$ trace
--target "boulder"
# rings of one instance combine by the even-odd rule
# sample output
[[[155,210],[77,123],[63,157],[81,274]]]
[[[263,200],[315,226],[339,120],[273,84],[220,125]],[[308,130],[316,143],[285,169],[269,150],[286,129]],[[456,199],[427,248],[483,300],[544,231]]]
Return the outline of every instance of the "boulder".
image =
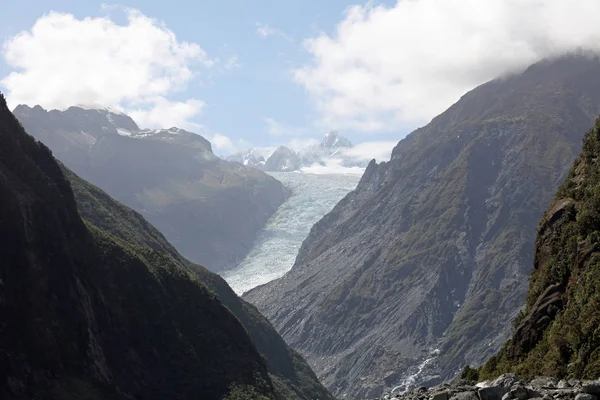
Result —
[[[511,392],[509,392],[505,394],[502,398],[502,400],[510,400],[514,399],[514,394]]]
[[[480,400],[502,400],[503,396],[510,392],[510,387],[506,386],[491,386],[489,387],[481,388],[478,392]]]
[[[582,387],[581,391],[584,393],[591,394],[596,396],[600,396],[600,382],[587,382],[582,385]]]
[[[557,387],[557,383],[556,379],[552,378],[543,377],[539,377],[534,379],[530,382],[530,386],[534,388],[555,388]]]
[[[449,396],[448,392],[439,392],[433,394],[432,400],[449,400]]]
[[[466,391],[465,392],[461,392],[453,394],[450,398],[450,400],[479,400],[479,398],[476,391]]]
[[[594,395],[587,393],[580,393],[576,395],[575,400],[597,400],[597,397]]]
[[[512,394],[513,398],[520,400],[527,400],[529,397],[528,389],[522,386],[514,386],[509,393]]]
[[[504,374],[500,376],[495,380],[493,382],[491,386],[508,387],[510,387],[519,382],[519,380],[515,374],[511,374],[509,372],[508,374]]]

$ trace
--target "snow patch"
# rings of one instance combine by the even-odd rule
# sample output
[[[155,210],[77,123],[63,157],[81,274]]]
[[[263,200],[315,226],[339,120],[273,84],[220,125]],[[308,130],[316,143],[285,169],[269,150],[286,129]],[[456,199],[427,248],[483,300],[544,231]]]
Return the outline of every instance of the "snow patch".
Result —
[[[101,106],[89,104],[77,104],[75,107],[81,108],[85,110],[98,111],[103,111],[109,113],[126,116],[126,115],[121,109],[111,106]]]
[[[117,133],[122,136],[126,136],[128,137],[132,136],[132,132],[129,130],[121,128],[116,128]]]
[[[96,138],[95,138],[91,135],[86,132],[82,131],[79,132],[90,142],[91,146],[92,145],[96,143]]]

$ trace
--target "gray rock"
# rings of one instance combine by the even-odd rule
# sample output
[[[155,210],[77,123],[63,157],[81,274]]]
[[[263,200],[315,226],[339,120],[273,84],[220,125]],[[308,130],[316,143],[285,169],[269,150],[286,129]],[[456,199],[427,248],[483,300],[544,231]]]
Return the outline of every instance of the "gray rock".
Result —
[[[527,391],[527,398],[531,399],[534,398],[541,398],[543,397],[543,393],[542,393],[537,390],[530,388],[528,388]],[[542,390],[541,388],[540,390]]]
[[[466,391],[465,392],[461,392],[453,394],[450,398],[450,400],[479,400],[479,398],[476,391]]]
[[[443,391],[445,392],[441,392],[435,393],[433,395],[432,400],[449,400],[449,396],[448,392]]]
[[[497,378],[497,379],[493,381],[492,386],[506,387],[510,387],[519,382],[519,380],[515,374],[513,374],[507,373],[509,374],[504,374]]]
[[[587,382],[585,383],[584,383],[581,390],[584,393],[590,394],[598,396],[600,395],[600,383],[596,382]]]
[[[501,400],[505,394],[509,392],[510,388],[501,386],[489,386],[491,387],[481,388],[478,392],[480,400]]]
[[[556,379],[552,378],[543,377],[540,377],[533,379],[530,383],[531,386],[535,388],[555,388],[557,384]]]
[[[517,387],[513,387],[509,393],[512,394],[513,398],[515,398],[519,400],[526,400],[530,397],[529,394],[528,389],[522,386],[515,386]]]
[[[576,395],[575,400],[597,400],[597,397],[594,395],[587,393],[580,393]]]
[[[560,380],[557,385],[557,387],[562,389],[566,388],[570,388],[571,386],[568,382],[564,380]]]
[[[508,393],[506,393],[502,398],[502,400],[510,400],[514,399],[514,394],[510,392]]]

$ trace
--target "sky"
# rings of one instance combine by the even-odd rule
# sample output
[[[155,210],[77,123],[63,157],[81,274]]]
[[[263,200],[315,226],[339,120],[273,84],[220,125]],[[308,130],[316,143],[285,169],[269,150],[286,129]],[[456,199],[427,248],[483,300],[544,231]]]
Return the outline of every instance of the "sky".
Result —
[[[0,0],[0,88],[12,107],[21,103],[61,109],[78,104],[116,107],[131,115],[142,128],[181,126],[209,138],[218,154],[234,153],[250,147],[286,144],[301,147],[318,140],[327,132],[335,129],[381,162],[399,140],[456,102],[465,92],[493,78],[521,71],[536,61],[582,48],[597,51],[600,46],[600,25],[595,21],[600,12],[599,0],[413,0],[360,2],[355,0],[214,0],[184,1],[122,0],[117,3],[85,0]]]

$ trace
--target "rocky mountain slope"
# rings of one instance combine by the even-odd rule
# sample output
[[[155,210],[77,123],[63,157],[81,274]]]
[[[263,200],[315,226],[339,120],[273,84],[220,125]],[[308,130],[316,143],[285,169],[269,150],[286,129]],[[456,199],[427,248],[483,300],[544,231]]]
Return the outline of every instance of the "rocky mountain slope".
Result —
[[[50,148],[58,159],[80,176],[106,190],[109,195],[140,212],[153,224],[157,226],[184,256],[217,271],[234,264],[246,255],[253,244],[256,235],[277,208],[290,195],[280,182],[255,169],[227,162],[215,156],[208,141],[199,135],[176,128],[160,130],[141,130],[129,116],[111,110],[89,109],[74,106],[62,112],[57,110],[47,111],[38,106],[32,108],[21,105],[13,111],[27,131]]]
[[[258,312],[256,308],[238,297],[221,277],[199,265],[190,262],[177,251],[158,230],[146,221],[141,215],[116,201],[95,186],[85,181],[66,168],[63,172],[71,184],[80,214],[88,223],[111,234],[116,237],[133,245],[147,247],[167,254],[178,266],[194,275],[218,296],[223,303],[243,324],[256,347],[266,361],[268,371],[275,386],[276,392],[282,400],[332,400],[333,398],[319,382],[314,373],[303,358],[286,344],[269,322]]]
[[[502,372],[513,371],[525,376],[543,374],[565,378],[597,379],[600,375],[600,118],[585,137],[582,154],[575,162],[566,181],[562,185],[539,225],[535,250],[534,271],[532,275],[525,310],[515,322],[515,328],[512,338],[497,355],[491,358],[482,369],[482,375],[489,376]]]
[[[379,395],[384,388],[440,381],[454,376],[466,363],[480,364],[497,351],[510,333],[510,321],[516,316],[526,296],[537,223],[580,149],[581,139],[600,109],[600,61],[576,55],[537,63],[520,74],[489,82],[464,95],[458,102],[426,126],[415,131],[397,145],[389,162],[369,165],[356,190],[345,197],[329,214],[316,224],[302,246],[293,269],[282,278],[247,293],[245,298],[258,306],[291,346],[301,351],[320,378],[336,396],[351,393],[361,398]]]
[[[265,363],[242,325],[210,290],[164,253],[123,241],[81,221],[70,185],[48,148],[28,135],[7,108],[4,97],[0,96],[0,280],[0,399],[56,399],[60,400],[103,399],[276,399],[275,392]]]

